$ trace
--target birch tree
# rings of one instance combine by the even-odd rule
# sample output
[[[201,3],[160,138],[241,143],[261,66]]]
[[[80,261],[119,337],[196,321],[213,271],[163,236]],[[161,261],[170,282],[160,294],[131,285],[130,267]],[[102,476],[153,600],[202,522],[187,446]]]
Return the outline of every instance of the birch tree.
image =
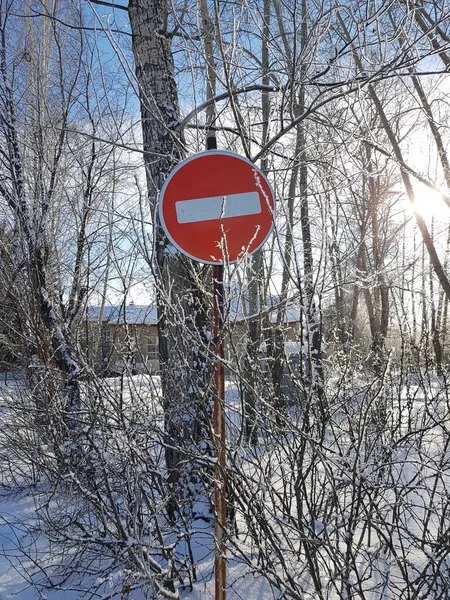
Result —
[[[169,26],[169,5],[165,0],[137,2],[132,0],[129,5],[129,14],[133,37],[133,51],[140,98],[148,201],[153,216],[154,230],[153,238],[154,256],[153,266],[157,293],[159,349],[167,440],[166,455],[169,482],[173,489],[172,500],[169,511],[173,517],[179,500],[189,500],[190,473],[188,449],[193,441],[209,444],[206,423],[209,423],[210,402],[207,388],[208,372],[206,357],[209,336],[206,319],[206,288],[202,278],[202,271],[175,250],[162,231],[157,212],[158,193],[171,170],[185,154],[185,147],[181,134],[177,84],[175,78]]]

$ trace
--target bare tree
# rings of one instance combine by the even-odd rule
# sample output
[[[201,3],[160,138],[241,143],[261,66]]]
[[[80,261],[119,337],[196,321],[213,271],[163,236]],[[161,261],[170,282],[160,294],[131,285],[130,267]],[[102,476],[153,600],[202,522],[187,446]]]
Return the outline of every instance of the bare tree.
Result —
[[[192,473],[184,450],[194,439],[197,443],[202,439],[209,446],[207,425],[211,408],[207,388],[209,370],[206,356],[209,338],[206,318],[207,310],[207,287],[203,281],[202,270],[177,252],[166,237],[158,220],[157,205],[158,194],[169,173],[185,152],[180,132],[180,117],[168,20],[169,8],[167,3],[150,0],[145,2],[130,2],[129,13],[133,36],[133,50],[140,97],[148,199],[154,221],[154,257],[153,266],[157,293],[159,340],[159,357],[161,369],[167,439],[166,454],[169,481],[173,489],[172,505],[169,510],[173,517],[179,499],[188,499]],[[185,335],[190,330],[192,337]]]

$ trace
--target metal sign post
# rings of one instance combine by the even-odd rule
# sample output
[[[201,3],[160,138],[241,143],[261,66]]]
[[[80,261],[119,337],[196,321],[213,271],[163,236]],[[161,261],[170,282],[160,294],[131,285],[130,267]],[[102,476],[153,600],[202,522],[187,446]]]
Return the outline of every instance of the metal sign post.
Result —
[[[215,526],[215,600],[226,600],[226,533],[227,517],[226,494],[226,479],[225,475],[226,463],[225,401],[224,358],[224,345],[222,333],[224,306],[223,265],[215,265],[214,270],[214,338],[216,342],[215,391],[213,415],[214,439],[216,449],[215,486],[214,494],[216,511]]]
[[[213,266],[214,339],[216,346],[216,355],[214,376],[215,390],[213,413],[213,424],[214,442],[216,450],[216,463],[214,477],[215,527],[214,535],[215,553],[214,569],[215,573],[215,600],[226,600],[226,578],[227,574],[226,561],[226,536],[227,514],[226,479],[225,473],[226,467],[226,439],[225,416],[225,388],[224,365],[224,344],[223,335],[224,299],[223,264]],[[215,134],[207,137],[207,151],[217,150],[217,142]]]

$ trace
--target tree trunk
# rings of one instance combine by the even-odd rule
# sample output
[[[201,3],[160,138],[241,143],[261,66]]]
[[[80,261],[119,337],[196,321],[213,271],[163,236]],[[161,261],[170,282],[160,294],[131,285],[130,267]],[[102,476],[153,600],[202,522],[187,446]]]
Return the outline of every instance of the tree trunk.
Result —
[[[257,444],[257,417],[258,387],[261,388],[261,374],[260,351],[262,339],[262,325],[261,320],[257,315],[262,309],[265,298],[263,280],[264,282],[264,267],[262,250],[258,250],[255,254],[250,257],[247,272],[248,310],[251,317],[247,332],[247,342],[243,365],[244,377],[244,384],[242,389],[244,409],[244,433],[247,442],[253,445]],[[269,83],[268,75],[270,67],[269,58],[270,0],[264,0],[263,9],[263,30],[261,51],[262,85],[267,87]],[[268,136],[270,104],[268,92],[263,90],[261,98],[262,130],[261,146],[267,142]],[[267,174],[267,158],[262,158],[261,163],[261,170]]]
[[[305,308],[306,330],[308,350],[307,361],[307,377],[311,391],[317,396],[319,410],[322,418],[326,418],[327,411],[324,386],[324,375],[322,337],[322,316],[315,300],[312,239],[309,209],[308,186],[307,141],[304,127],[300,126],[299,136],[300,152],[299,158],[300,164],[299,182],[300,200],[300,221],[302,236],[304,273],[303,300],[302,304]],[[299,114],[304,113],[306,106],[306,66],[302,64],[300,71]],[[306,48],[308,41],[306,0],[302,1],[301,49]]]
[[[171,491],[168,507],[169,515],[173,517],[180,501],[189,500],[191,495],[194,445],[203,436],[207,436],[205,427],[200,426],[199,418],[204,424],[209,418],[209,401],[205,394],[207,321],[204,300],[199,281],[200,272],[192,262],[179,254],[170,244],[161,228],[157,214],[157,198],[162,185],[172,169],[184,155],[184,149],[179,130],[179,108],[170,37],[167,27],[168,7],[166,0],[130,0],[129,11],[136,76],[139,85],[148,199],[154,218],[154,261],[152,265],[156,282],[158,314],[159,355],[165,421],[166,447],[165,451],[168,480]]]

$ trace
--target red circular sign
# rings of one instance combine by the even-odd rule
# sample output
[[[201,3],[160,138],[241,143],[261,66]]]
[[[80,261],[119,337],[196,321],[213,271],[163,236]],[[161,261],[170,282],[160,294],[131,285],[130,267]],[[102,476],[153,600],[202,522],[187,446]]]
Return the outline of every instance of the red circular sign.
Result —
[[[166,180],[161,191],[159,205],[159,213],[162,225],[169,239],[176,248],[194,260],[211,264],[219,264],[238,261],[244,254],[251,254],[261,247],[272,229],[275,213],[275,199],[270,185],[264,174],[248,160],[235,153],[214,150],[196,154],[179,163]]]

